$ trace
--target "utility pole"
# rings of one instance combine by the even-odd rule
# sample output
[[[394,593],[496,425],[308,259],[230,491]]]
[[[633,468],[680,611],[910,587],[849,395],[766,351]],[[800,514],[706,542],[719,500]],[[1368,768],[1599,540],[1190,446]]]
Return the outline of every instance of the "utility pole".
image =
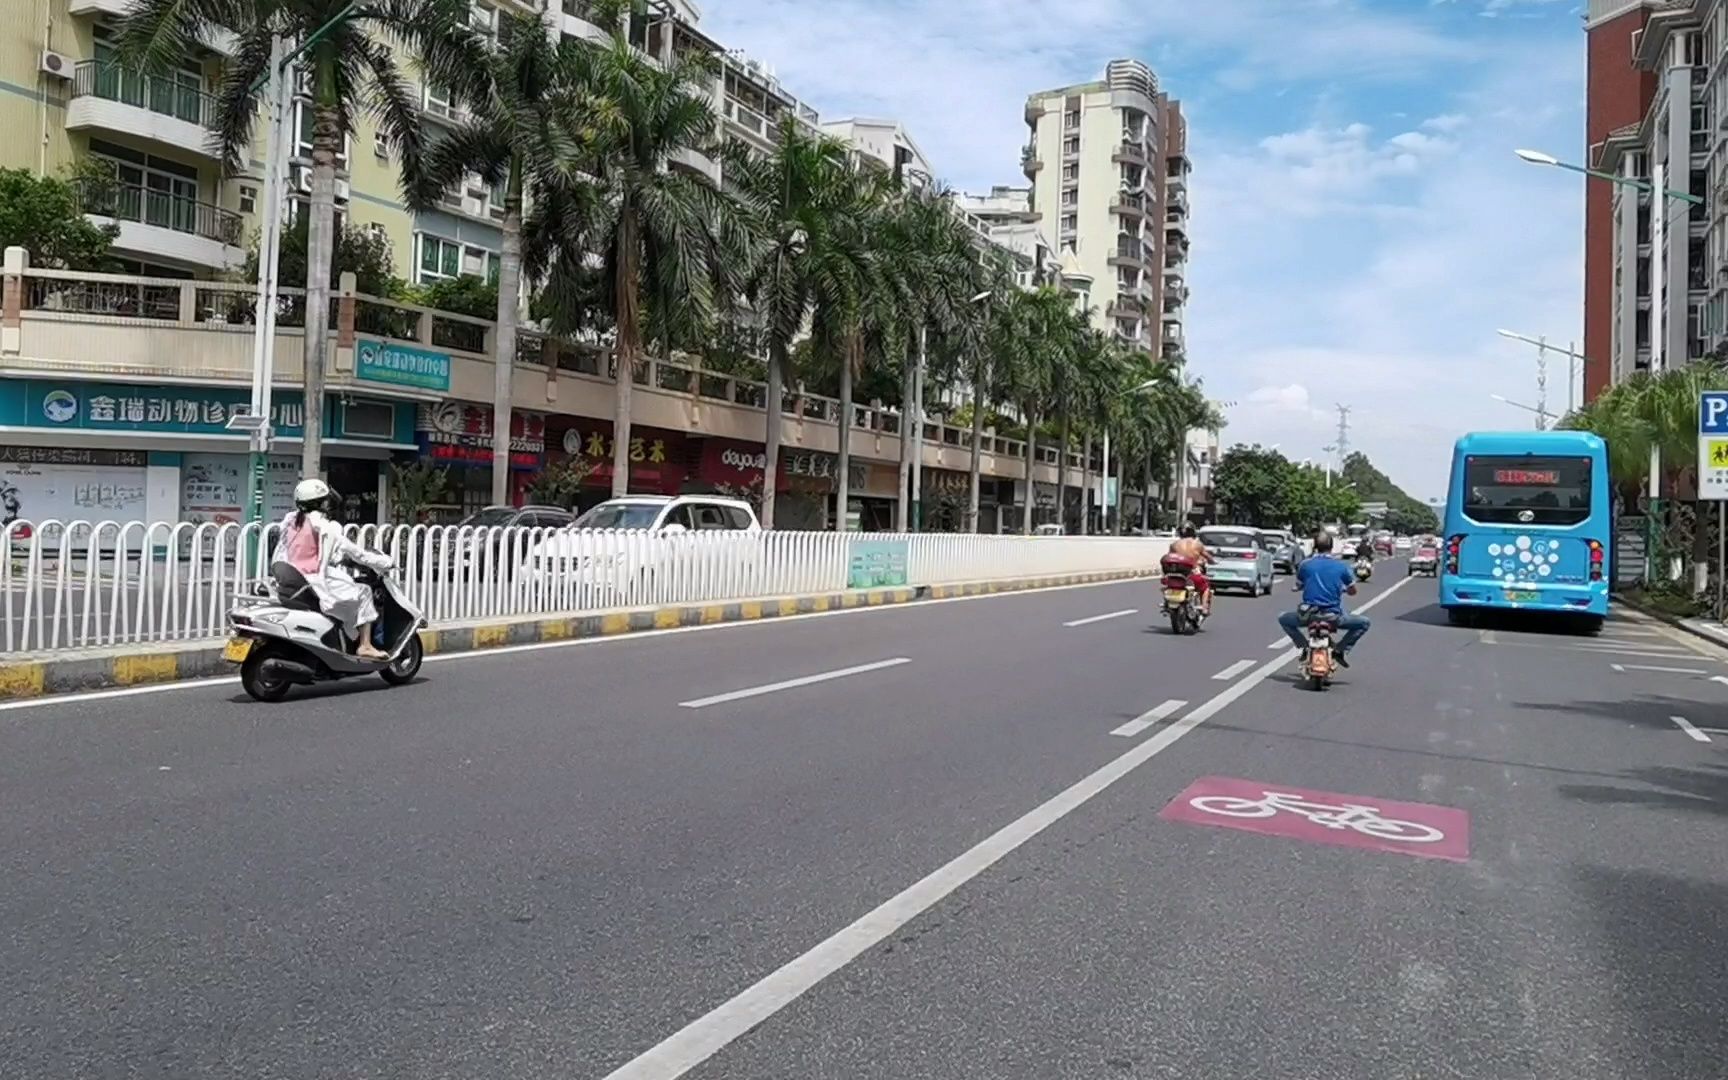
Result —
[[[1338,472],[1342,475],[1345,461],[1349,453],[1349,418],[1352,411],[1351,407],[1340,403],[1335,406],[1339,416],[1337,429],[1338,433],[1335,447],[1338,457]]]
[[[1546,430],[1547,424],[1546,396],[1547,376],[1547,348],[1545,334],[1539,337],[1538,347],[1537,378],[1538,389],[1536,426],[1539,431]]]

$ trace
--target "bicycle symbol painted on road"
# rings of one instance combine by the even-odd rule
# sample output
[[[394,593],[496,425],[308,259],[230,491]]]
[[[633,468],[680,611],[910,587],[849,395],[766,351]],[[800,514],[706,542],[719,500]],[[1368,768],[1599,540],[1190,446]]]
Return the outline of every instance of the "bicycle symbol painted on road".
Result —
[[[1193,782],[1160,812],[1161,819],[1252,832],[1326,845],[1364,848],[1421,857],[1461,861],[1468,860],[1470,814],[1457,808],[1297,788],[1293,786],[1227,777],[1204,777]]]
[[[1381,817],[1376,807],[1362,804],[1327,804],[1304,799],[1300,796],[1281,792],[1267,791],[1257,800],[1228,795],[1199,796],[1189,800],[1189,805],[1207,813],[1239,818],[1267,818],[1284,811],[1300,815],[1313,823],[1329,829],[1351,829],[1373,838],[1412,843],[1432,843],[1445,839],[1445,832],[1417,822]]]

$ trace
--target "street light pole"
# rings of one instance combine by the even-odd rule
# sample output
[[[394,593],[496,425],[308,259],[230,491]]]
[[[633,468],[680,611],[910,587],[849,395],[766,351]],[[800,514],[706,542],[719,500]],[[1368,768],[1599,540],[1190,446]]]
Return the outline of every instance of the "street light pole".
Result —
[[[1704,205],[1706,200],[1689,192],[1665,187],[1665,163],[1656,162],[1649,182],[1563,162],[1544,152],[1526,149],[1514,150],[1517,157],[1531,164],[1560,168],[1652,194],[1652,249],[1656,254],[1652,261],[1651,295],[1657,300],[1652,305],[1651,361],[1650,369],[1653,373],[1665,370],[1664,347],[1666,306],[1661,300],[1664,294],[1662,275],[1664,261],[1661,256],[1664,245],[1669,203],[1676,200],[1692,205]],[[1656,545],[1657,535],[1656,522],[1661,512],[1660,485],[1661,457],[1659,446],[1654,441],[1650,446],[1648,484],[1649,507],[1646,516],[1646,580],[1654,577],[1657,556]]]
[[[1567,412],[1570,413],[1576,410],[1576,391],[1581,365],[1587,368],[1588,362],[1587,358],[1575,350],[1576,341],[1572,341],[1563,352],[1567,359],[1568,384],[1567,389]],[[1523,342],[1546,352],[1561,352],[1558,346],[1547,343],[1545,335],[1534,337],[1506,329],[1498,329],[1496,333],[1506,338]]]

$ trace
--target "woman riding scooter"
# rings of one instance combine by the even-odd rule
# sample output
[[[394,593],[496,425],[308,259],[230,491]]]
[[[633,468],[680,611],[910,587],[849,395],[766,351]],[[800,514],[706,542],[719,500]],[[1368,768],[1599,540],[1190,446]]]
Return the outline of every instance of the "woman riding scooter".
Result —
[[[272,561],[286,563],[298,570],[312,589],[326,615],[341,622],[345,633],[356,640],[355,656],[370,660],[386,660],[386,655],[371,643],[371,628],[378,615],[371,588],[356,581],[348,574],[345,563],[356,563],[377,570],[387,570],[394,564],[388,556],[371,552],[348,540],[339,524],[329,519],[323,511],[333,492],[322,479],[308,478],[297,484],[294,493],[296,509],[285,518]]]

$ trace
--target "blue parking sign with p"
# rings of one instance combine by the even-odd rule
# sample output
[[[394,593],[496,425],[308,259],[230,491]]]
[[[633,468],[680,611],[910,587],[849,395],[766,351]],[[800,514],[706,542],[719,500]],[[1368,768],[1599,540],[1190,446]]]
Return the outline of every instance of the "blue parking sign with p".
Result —
[[[1728,434],[1728,391],[1705,391],[1700,394],[1699,427],[1699,434]]]

